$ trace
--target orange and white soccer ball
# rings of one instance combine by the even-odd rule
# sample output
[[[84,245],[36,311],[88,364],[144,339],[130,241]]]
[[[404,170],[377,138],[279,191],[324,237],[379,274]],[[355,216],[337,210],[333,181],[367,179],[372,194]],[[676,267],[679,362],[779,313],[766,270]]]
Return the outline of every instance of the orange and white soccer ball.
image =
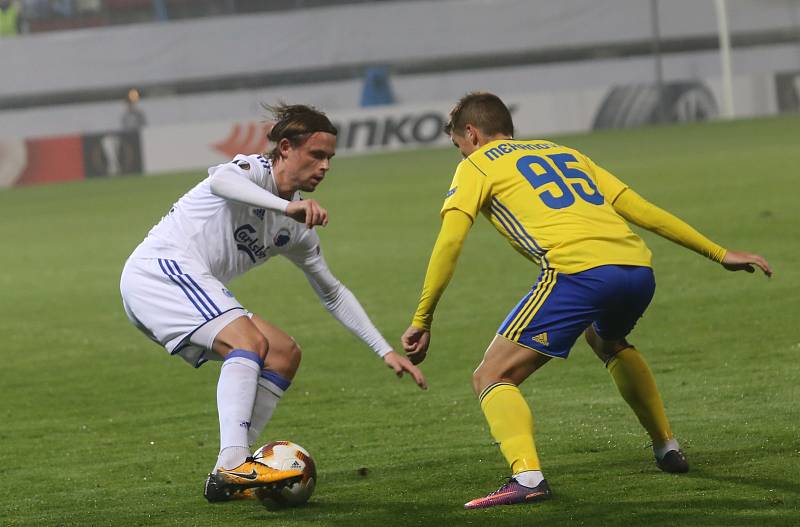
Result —
[[[308,501],[314,490],[317,477],[315,463],[309,452],[299,445],[289,441],[277,441],[268,443],[257,450],[253,456],[255,460],[278,470],[301,470],[303,474],[300,481],[277,490],[262,488],[256,489],[256,495],[266,507],[294,507],[302,505]]]

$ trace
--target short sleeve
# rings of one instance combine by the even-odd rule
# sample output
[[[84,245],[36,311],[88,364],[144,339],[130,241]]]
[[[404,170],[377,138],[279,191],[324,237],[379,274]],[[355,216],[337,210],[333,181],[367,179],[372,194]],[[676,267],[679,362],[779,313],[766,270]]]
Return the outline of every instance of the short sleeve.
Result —
[[[458,166],[442,207],[440,214],[444,215],[448,210],[457,209],[463,211],[474,221],[483,204],[487,182],[487,177],[469,159],[465,159]]]

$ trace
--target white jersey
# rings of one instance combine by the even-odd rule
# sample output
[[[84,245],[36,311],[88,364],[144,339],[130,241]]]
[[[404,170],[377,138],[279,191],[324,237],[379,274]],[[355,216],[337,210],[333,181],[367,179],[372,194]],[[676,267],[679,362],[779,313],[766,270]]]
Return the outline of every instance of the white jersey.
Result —
[[[152,339],[160,343],[171,353],[179,353],[192,364],[199,365],[206,360],[205,351],[211,348],[215,334],[235,316],[240,316],[245,310],[223,284],[278,254],[284,255],[300,268],[327,310],[381,357],[393,349],[371,322],[356,298],[330,271],[320,249],[318,236],[315,231],[275,210],[263,208],[222,197],[212,191],[212,182],[224,178],[238,184],[240,176],[248,187],[252,183],[268,192],[252,202],[266,204],[275,199],[283,205],[287,202],[279,199],[270,161],[259,155],[239,155],[232,162],[210,168],[208,177],[180,198],[134,251],[126,263],[120,285],[124,306],[130,320]],[[247,193],[223,192],[216,186],[218,193],[247,199]],[[303,199],[296,192],[291,201]]]
[[[317,249],[318,238],[315,232],[302,224],[280,213],[225,199],[212,193],[208,177],[178,200],[160,222],[153,227],[146,238],[133,253],[132,257],[151,258],[187,257],[203,265],[215,277],[224,284],[280,253],[295,260]],[[209,177],[216,171],[233,169],[263,189],[277,195],[277,188],[272,172],[272,162],[260,155],[240,155],[231,162],[208,169]],[[297,191],[290,201],[303,199]]]

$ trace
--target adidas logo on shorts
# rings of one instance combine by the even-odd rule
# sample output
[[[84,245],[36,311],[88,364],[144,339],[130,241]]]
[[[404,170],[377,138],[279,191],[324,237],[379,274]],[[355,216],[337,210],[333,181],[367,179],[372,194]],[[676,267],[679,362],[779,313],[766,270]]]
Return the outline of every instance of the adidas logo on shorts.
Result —
[[[549,346],[549,344],[548,337],[546,332],[539,334],[532,337],[532,340],[545,346]]]

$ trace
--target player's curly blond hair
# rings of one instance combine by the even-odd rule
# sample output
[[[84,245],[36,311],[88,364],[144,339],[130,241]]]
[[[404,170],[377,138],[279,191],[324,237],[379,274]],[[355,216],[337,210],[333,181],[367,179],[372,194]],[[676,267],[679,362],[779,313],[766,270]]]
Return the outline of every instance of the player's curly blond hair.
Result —
[[[267,138],[276,146],[267,154],[274,163],[279,157],[278,145],[282,139],[287,139],[295,147],[302,145],[314,132],[324,132],[337,135],[338,131],[325,114],[312,106],[304,105],[288,105],[282,102],[276,105],[262,104],[263,108],[272,114],[273,119],[268,125]]]
[[[461,98],[450,113],[450,120],[445,126],[444,130],[448,135],[452,133],[463,136],[467,124],[471,124],[489,136],[501,134],[513,137],[514,129],[513,122],[510,111],[499,97],[489,92],[472,92]]]

